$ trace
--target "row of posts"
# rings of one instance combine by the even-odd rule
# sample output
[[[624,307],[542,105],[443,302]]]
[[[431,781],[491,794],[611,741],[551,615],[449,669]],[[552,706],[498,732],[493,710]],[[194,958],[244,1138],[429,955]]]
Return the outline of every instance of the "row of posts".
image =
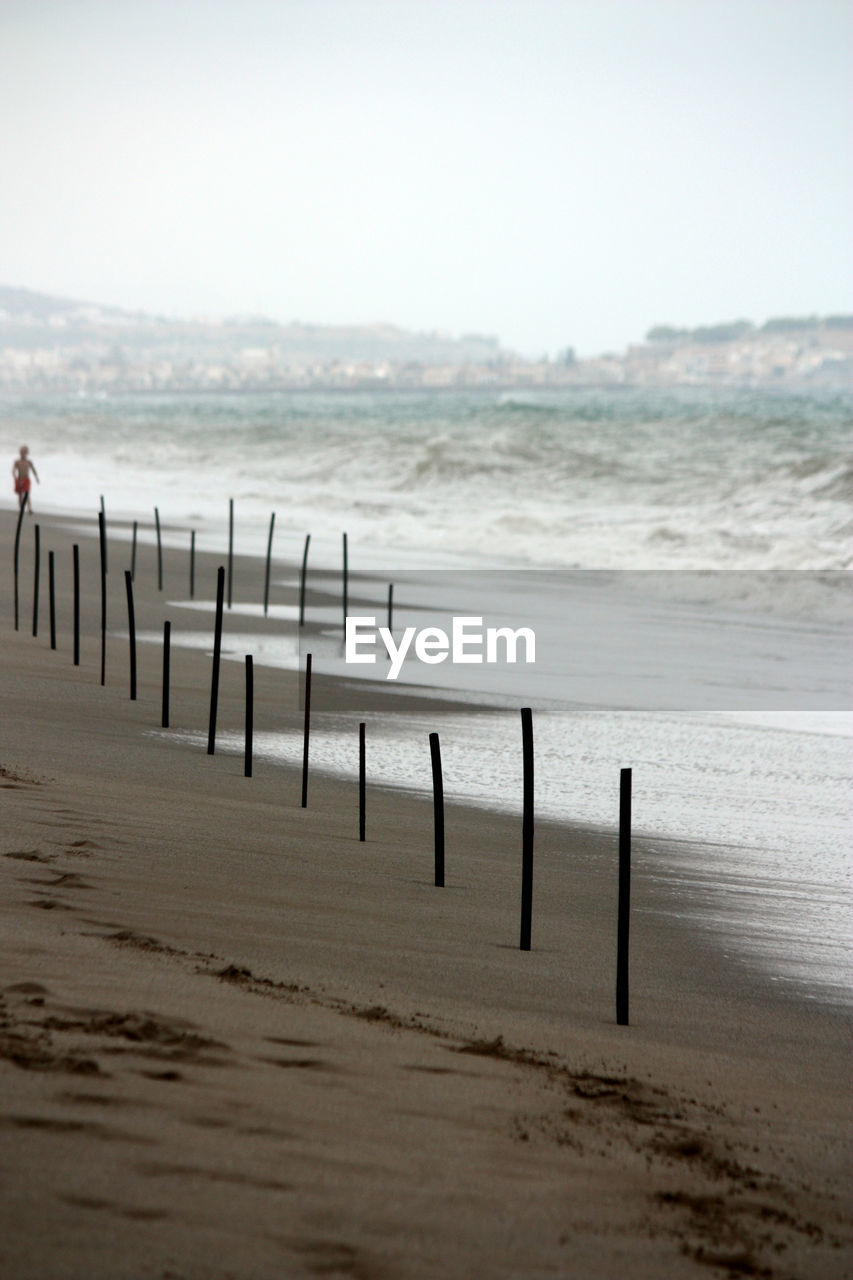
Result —
[[[629,944],[630,918],[632,770],[624,767],[620,773],[616,993],[616,1024],[629,1025]],[[520,950],[531,951],[532,927],[534,819],[534,759],[532,709],[522,708],[523,797]],[[439,734],[429,733],[432,773],[434,820],[434,886],[445,887],[444,795]],[[207,753],[214,755],[226,579],[225,566],[218,567]],[[135,615],[133,593],[138,525],[134,520],[130,569],[125,571],[130,651],[130,699],[137,700]],[[99,525],[101,597],[101,685],[105,685],[107,544],[104,506],[101,498]],[[312,667],[312,654],[307,653],[305,671],[302,781],[301,806],[307,807]],[[246,694],[244,776],[252,777],[254,676],[252,655],[245,655]],[[366,840],[366,724],[359,724],[359,840]],[[169,728],[170,622],[164,621],[161,726]],[[73,600],[74,666],[79,665],[79,606],[80,602],[79,547],[73,544]],[[33,636],[38,634],[38,607],[40,560],[39,524],[35,525]],[[54,553],[49,551],[50,649],[56,649]],[[17,522],[14,555],[14,590],[15,630],[19,627],[18,569],[20,536],[24,509],[22,505]],[[234,511],[232,498],[229,503],[228,608],[232,600]],[[264,613],[268,610],[272,543],[275,514],[270,521],[265,574]],[[306,569],[310,535],[305,538],[300,581],[300,625],[304,623]],[[347,615],[348,549],[346,532],[343,536],[343,615]],[[162,590],[162,549],[159,512],[155,506],[157,545],[158,590]],[[190,577],[191,595],[194,591],[195,532],[191,537]],[[388,628],[392,625],[393,587],[388,588]]]

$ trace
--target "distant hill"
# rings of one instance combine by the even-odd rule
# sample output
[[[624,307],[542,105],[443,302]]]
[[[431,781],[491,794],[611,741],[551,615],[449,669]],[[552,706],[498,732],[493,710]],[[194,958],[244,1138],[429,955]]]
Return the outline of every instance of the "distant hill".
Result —
[[[0,285],[0,391],[104,393],[159,391],[229,391],[445,388],[740,385],[853,387],[853,315],[775,317],[759,327],[744,319],[687,329],[661,323],[648,331],[644,340],[621,353],[577,360],[570,346],[553,360],[528,361],[502,348],[495,336],[413,332],[387,323],[352,325],[283,324],[259,315],[177,319]]]
[[[52,317],[77,318],[84,319],[96,316],[119,318],[124,317],[131,318],[132,314],[119,308],[84,302],[46,294],[24,288],[16,288],[0,284],[0,323],[49,323]]]
[[[262,316],[235,316],[218,319],[175,319],[0,285],[0,335],[4,344],[26,350],[120,345],[126,356],[164,357],[180,360],[228,358],[239,352],[275,349],[277,355],[295,360],[327,362],[337,360],[411,362],[429,365],[478,363],[496,360],[502,352],[495,336],[472,334],[457,337],[443,332],[415,333],[387,323],[351,325],[282,324]]]
[[[705,344],[724,343],[766,335],[797,335],[812,334],[824,331],[853,331],[853,315],[842,314],[823,317],[815,315],[804,317],[771,317],[758,329],[751,321],[743,319],[702,326],[693,329],[676,327],[668,324],[654,326],[646,333],[646,341],[653,343],[694,343]]]

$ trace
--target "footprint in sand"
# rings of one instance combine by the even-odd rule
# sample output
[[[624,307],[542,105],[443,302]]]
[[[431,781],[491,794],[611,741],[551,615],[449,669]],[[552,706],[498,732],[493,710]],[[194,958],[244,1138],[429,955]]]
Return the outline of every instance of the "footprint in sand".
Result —
[[[12,1031],[0,1031],[0,1058],[21,1069],[42,1072],[51,1072],[90,1076],[102,1075],[101,1069],[95,1060],[76,1053],[56,1052],[49,1038],[28,1036]]]
[[[7,852],[2,856],[13,859],[41,863],[49,863],[55,860],[56,855],[48,855],[37,849],[31,850],[20,850]]]
[[[80,839],[67,845],[65,851],[69,856],[86,857],[91,856],[96,851],[102,850],[103,846],[94,841],[86,839]]]
[[[136,1221],[160,1221],[170,1216],[167,1210],[151,1208],[128,1206],[122,1205],[117,1202],[102,1198],[71,1193],[66,1193],[57,1198],[73,1207],[99,1211],[106,1211],[121,1217]]]
[[[55,872],[55,878],[51,881],[44,882],[52,888],[91,889],[93,887],[75,872]]]
[[[13,770],[0,766],[0,788],[11,789],[19,789],[41,785],[41,780],[18,773]]]
[[[50,890],[61,888],[72,889],[89,889],[93,887],[76,873],[54,870],[52,879],[27,877],[23,882],[40,886]]]

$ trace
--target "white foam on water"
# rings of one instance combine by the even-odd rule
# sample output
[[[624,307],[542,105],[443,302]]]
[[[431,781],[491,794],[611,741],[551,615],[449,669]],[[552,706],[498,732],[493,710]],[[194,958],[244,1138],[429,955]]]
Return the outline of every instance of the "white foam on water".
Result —
[[[0,402],[0,443],[12,456],[26,438],[44,481],[34,496],[40,504],[96,513],[103,493],[109,516],[148,515],[158,506],[164,527],[194,525],[223,544],[229,497],[236,501],[238,549],[261,553],[270,512],[277,513],[279,554],[296,555],[308,531],[316,553],[337,564],[342,530],[351,537],[354,562],[366,568],[397,554],[429,556],[434,568],[464,556],[470,562],[594,568],[843,569],[853,566],[852,396],[835,392],[795,396],[776,393],[696,390],[672,393],[651,390],[547,392],[501,397],[493,393],[194,396],[128,396],[100,400],[3,398]]]

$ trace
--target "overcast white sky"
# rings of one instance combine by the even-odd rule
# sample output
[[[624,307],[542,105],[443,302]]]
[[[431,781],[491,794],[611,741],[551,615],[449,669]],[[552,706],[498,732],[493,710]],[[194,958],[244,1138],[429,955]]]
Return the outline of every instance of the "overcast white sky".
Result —
[[[491,333],[528,356],[572,345],[582,354],[621,349],[658,321],[689,325],[731,318],[853,311],[851,137],[853,8],[848,0],[5,0],[0,0],[0,113],[4,122],[0,170],[0,282],[172,315],[261,312],[281,321],[397,323],[409,328]]]

